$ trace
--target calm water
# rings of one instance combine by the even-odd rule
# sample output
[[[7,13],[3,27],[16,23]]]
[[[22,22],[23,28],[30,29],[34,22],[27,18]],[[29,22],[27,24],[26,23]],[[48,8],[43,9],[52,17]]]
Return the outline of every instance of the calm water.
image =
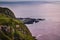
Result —
[[[34,24],[36,23],[29,25],[27,25],[33,36],[36,36],[38,40],[60,40],[60,3],[48,3],[40,2],[42,3],[38,2],[33,2],[31,3],[27,2],[29,3],[24,4],[26,3],[22,3],[16,4],[18,3],[14,4],[1,4],[0,6],[4,7],[8,7],[9,8],[15,13],[16,17],[25,17],[38,18],[44,18],[46,20],[44,21],[39,21],[41,22]]]

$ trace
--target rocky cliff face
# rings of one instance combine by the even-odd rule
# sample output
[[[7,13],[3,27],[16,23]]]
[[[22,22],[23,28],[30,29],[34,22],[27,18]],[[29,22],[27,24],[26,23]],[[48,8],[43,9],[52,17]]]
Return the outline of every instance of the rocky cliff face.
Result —
[[[13,12],[9,9],[8,8],[4,8],[0,7],[0,13],[6,14],[6,15],[11,17],[14,18],[15,18],[15,16]]]
[[[29,30],[26,26],[27,25],[25,25],[19,20],[15,19],[15,15],[14,14],[10,9],[6,8],[4,8],[0,7],[0,40],[35,40],[32,36]]]

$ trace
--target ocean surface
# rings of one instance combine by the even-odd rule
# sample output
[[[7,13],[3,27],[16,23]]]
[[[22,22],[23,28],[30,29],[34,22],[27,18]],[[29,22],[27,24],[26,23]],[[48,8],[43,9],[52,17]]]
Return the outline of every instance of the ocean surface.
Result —
[[[5,2],[0,2],[0,7],[6,7],[12,10],[17,18],[19,17],[26,18],[26,17],[31,18],[42,18],[46,20],[43,21],[38,22],[40,23],[29,24],[31,25],[26,25],[29,29],[33,36],[37,36],[35,37],[39,40],[60,40],[60,2],[37,2],[39,1],[35,2],[37,1],[33,2],[30,2],[26,1],[28,2],[12,2],[14,3],[8,2],[10,3],[7,2],[3,3]]]

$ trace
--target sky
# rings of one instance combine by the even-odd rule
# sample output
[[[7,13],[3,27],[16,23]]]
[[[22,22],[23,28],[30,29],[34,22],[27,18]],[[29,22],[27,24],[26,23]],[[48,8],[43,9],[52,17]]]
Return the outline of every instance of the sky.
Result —
[[[1,1],[8,1],[9,3],[9,1],[13,2],[18,1],[60,1],[60,0],[0,0]]]

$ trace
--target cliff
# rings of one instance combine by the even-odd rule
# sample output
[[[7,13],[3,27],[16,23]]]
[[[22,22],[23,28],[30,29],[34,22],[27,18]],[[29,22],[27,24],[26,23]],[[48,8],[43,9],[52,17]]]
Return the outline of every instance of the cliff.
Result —
[[[14,14],[10,9],[6,8],[4,8],[0,7],[0,40],[35,40],[32,36],[29,30],[26,26],[27,25],[25,25],[19,20],[15,19],[15,15]]]

